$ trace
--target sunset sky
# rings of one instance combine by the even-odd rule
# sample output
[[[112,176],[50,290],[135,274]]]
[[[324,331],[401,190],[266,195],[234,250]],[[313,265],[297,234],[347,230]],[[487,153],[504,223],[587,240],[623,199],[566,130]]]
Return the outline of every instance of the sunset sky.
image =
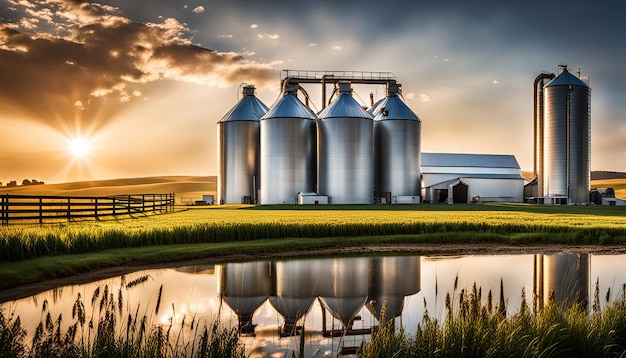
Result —
[[[541,71],[557,72],[559,63],[566,63],[574,74],[579,70],[592,89],[592,170],[626,171],[626,50],[626,2],[619,0],[538,1],[532,0],[513,2],[497,0],[465,1],[208,1],[105,0],[97,2],[74,0],[0,0],[0,181],[35,179],[51,183],[81,180],[166,175],[216,175],[216,123],[237,101],[241,82],[257,84],[259,98],[269,107],[279,96],[280,69],[386,71],[395,73],[403,86],[405,101],[422,118],[422,152],[444,152],[514,154],[524,170],[532,170],[532,83]],[[358,99],[368,103],[369,91],[382,98],[383,88],[357,87]],[[319,87],[307,88],[319,110]]]

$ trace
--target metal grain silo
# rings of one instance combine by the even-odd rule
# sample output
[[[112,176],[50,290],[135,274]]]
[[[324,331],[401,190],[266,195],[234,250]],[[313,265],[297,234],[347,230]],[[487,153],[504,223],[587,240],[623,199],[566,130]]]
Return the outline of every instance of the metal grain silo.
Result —
[[[259,120],[269,109],[254,95],[255,87],[247,84],[243,89],[243,97],[218,123],[218,187],[217,191],[218,203],[223,204],[237,204],[247,201],[251,203],[255,201],[259,177],[259,143],[260,137],[259,130],[260,126]]]
[[[566,67],[562,73],[544,87],[545,113],[544,121],[545,131],[545,169],[544,194],[551,197],[567,197],[567,204],[589,203],[590,179],[590,87],[577,77],[568,72]]]
[[[261,119],[260,124],[261,137],[260,142],[260,185],[260,204],[296,204],[297,193],[315,191],[317,157],[316,156],[316,115],[297,98],[297,86],[290,86],[284,94]]]
[[[421,193],[420,162],[421,120],[404,102],[399,95],[399,86],[389,86],[387,97],[375,107],[373,127],[374,145],[374,186],[377,195],[391,200],[395,197],[419,197]],[[419,198],[415,201],[419,203]]]
[[[533,173],[537,180],[537,191],[531,194],[533,196],[540,197],[544,196],[544,118],[545,106],[543,89],[547,83],[555,78],[554,74],[545,72],[538,75],[534,81],[533,92],[533,101],[534,105],[533,116],[533,148],[534,152],[533,159]]]
[[[339,96],[326,108],[319,114],[318,127],[319,167],[319,193],[329,196],[330,204],[373,204],[373,125],[372,117],[354,100],[350,83],[339,83]]]

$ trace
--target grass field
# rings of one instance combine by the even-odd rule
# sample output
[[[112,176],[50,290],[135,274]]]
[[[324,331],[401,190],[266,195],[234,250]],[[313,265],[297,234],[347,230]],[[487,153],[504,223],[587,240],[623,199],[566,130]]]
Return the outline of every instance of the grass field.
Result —
[[[183,205],[174,214],[122,216],[105,220],[43,225],[12,225],[0,228],[0,290],[50,278],[69,276],[96,269],[123,265],[138,265],[234,254],[253,254],[353,246],[401,244],[441,243],[568,244],[626,244],[626,208],[590,206],[538,206],[523,204],[463,204],[457,205],[382,205],[326,206],[253,206],[235,205],[194,207]],[[146,192],[176,192],[179,198],[196,196],[193,201],[215,188],[214,177],[161,177],[73,183],[2,189],[6,191],[36,194],[72,194],[99,195]],[[617,188],[620,182],[610,182]]]

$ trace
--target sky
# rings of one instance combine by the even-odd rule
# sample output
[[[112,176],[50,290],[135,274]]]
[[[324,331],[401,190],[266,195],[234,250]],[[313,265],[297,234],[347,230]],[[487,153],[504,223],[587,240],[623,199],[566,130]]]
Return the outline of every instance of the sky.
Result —
[[[533,139],[533,79],[543,71],[558,73],[558,64],[567,64],[572,72],[588,79],[591,88],[592,170],[626,171],[626,51],[624,44],[626,3],[620,0],[524,1],[479,0],[475,1],[298,1],[126,0],[0,0],[0,181],[35,179],[47,183],[167,175],[217,175],[216,123],[239,101],[241,83],[256,84],[258,97],[269,107],[280,95],[280,70],[375,71],[394,73],[402,85],[405,102],[422,119],[422,152],[514,154],[523,170],[532,171]],[[356,99],[368,105],[370,91],[378,99],[384,96],[384,88],[363,86],[356,88]],[[314,108],[321,109],[319,86],[308,88]]]

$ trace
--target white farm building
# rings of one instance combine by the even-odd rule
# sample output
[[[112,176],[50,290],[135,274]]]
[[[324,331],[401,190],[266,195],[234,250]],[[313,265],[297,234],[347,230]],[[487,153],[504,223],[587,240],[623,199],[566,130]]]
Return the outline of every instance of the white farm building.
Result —
[[[431,203],[505,202],[523,202],[524,196],[524,179],[521,174],[521,170],[516,158],[512,155],[470,154],[431,153],[421,153],[422,186],[424,202]]]

